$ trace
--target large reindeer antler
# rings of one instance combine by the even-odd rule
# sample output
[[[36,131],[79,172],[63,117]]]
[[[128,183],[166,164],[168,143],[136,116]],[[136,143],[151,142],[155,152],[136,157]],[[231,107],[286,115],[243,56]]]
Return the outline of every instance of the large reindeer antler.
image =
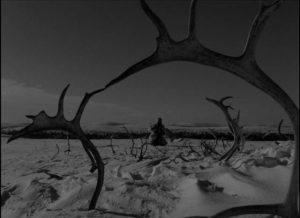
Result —
[[[58,110],[56,115],[52,117],[47,115],[45,111],[41,111],[37,116],[30,115],[26,116],[34,121],[33,122],[13,135],[8,139],[8,143],[16,139],[30,134],[36,132],[46,130],[62,130],[67,131],[73,134],[78,137],[82,144],[91,161],[92,165],[90,172],[94,172],[98,168],[98,178],[96,187],[89,206],[89,209],[94,209],[96,205],[99,196],[103,185],[104,177],[104,165],[100,155],[95,147],[92,143],[87,137],[80,126],[80,122],[83,111],[90,98],[94,95],[103,90],[101,89],[90,93],[86,93],[81,103],[73,120],[69,121],[65,119],[63,103],[64,103],[64,98],[69,85],[67,85],[62,92],[59,99]]]
[[[140,0],[142,9],[151,20],[158,30],[159,34],[157,38],[157,47],[154,53],[148,57],[130,67],[123,73],[108,83],[105,87],[105,89],[125,79],[131,75],[149,67],[163,63],[174,61],[187,61],[212,66],[229,72],[241,78],[269,95],[282,106],[287,113],[293,125],[296,136],[296,159],[294,164],[292,177],[286,200],[282,205],[272,205],[248,206],[243,209],[239,208],[237,210],[233,209],[234,214],[230,214],[230,209],[222,213],[222,217],[227,217],[234,215],[252,213],[265,213],[278,214],[285,217],[298,217],[297,205],[299,189],[299,175],[298,171],[299,161],[299,111],[296,105],[288,95],[258,66],[255,55],[256,48],[263,28],[270,15],[282,4],[283,0],[276,0],[270,4],[265,4],[261,3],[259,10],[252,24],[246,45],[241,55],[236,57],[224,55],[209,49],[202,45],[198,40],[196,34],[196,8],[197,0],[191,0],[188,34],[186,38],[180,41],[174,41],[169,34],[167,29],[161,19],[150,9],[145,0]]]

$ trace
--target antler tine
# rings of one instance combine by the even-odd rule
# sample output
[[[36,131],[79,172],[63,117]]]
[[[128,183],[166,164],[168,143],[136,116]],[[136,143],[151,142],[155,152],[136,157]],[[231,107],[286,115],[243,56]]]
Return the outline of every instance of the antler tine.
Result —
[[[281,129],[282,125],[284,120],[282,119],[281,119],[278,125],[277,130],[279,135],[282,136]]]
[[[162,40],[163,41],[172,41],[171,37],[170,36],[166,27],[163,22],[153,11],[148,5],[145,0],[141,0],[140,3],[142,8],[146,14],[150,19],[159,31],[159,35],[158,39]]]
[[[224,102],[225,100],[233,98],[232,96],[227,96],[225,97],[224,97],[221,99],[219,101],[211,98],[206,97],[206,100],[209,101],[222,108],[222,110],[224,110],[228,111],[228,109],[233,109],[233,107],[229,105],[225,105]]]
[[[64,117],[64,98],[67,91],[70,85],[69,83],[63,90],[60,96],[59,100],[58,109],[56,117]]]
[[[99,89],[90,93],[86,93],[84,97],[81,102],[79,107],[74,118],[73,118],[72,122],[78,124],[80,123],[80,120],[82,116],[82,114],[90,98],[94,95],[105,90],[105,88],[101,88],[103,89]]]
[[[33,120],[35,117],[34,115],[26,115],[26,117]]]
[[[192,0],[190,6],[189,21],[188,38],[196,38],[196,12],[197,4],[198,0]]]
[[[260,9],[253,22],[251,28],[249,32],[247,41],[243,52],[243,56],[244,56],[251,60],[255,60],[255,53],[258,41],[259,41],[260,35],[267,20],[270,16],[272,12],[276,11],[280,6],[283,2],[285,0],[277,0],[270,4],[265,4],[260,1]]]
[[[214,99],[206,97],[206,100],[214,103],[218,103],[218,101]]]
[[[221,98],[219,102],[224,105],[224,101],[230,99],[234,98],[232,97],[234,96],[227,96],[222,98]]]
[[[9,143],[14,140],[16,140],[16,139],[21,137],[22,136],[27,134],[32,127],[34,125],[30,124],[31,125],[27,126],[20,130],[19,131],[8,138],[7,143]]]
[[[225,110],[226,109],[226,111],[227,111],[226,107],[224,107],[224,106],[221,102],[211,98],[206,97],[206,100],[213,103],[214,104],[221,108],[223,109],[221,110]]]

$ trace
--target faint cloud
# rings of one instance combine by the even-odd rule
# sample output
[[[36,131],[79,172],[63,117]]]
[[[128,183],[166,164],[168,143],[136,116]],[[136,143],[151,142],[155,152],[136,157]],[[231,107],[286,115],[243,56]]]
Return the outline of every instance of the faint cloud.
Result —
[[[2,105],[1,110],[1,114],[2,122],[24,122],[24,115],[31,114],[37,114],[39,111],[44,110],[50,115],[56,114],[59,94],[51,94],[38,87],[31,87],[25,84],[9,79],[1,78],[1,101]],[[101,122],[121,119],[125,117],[131,118],[143,116],[143,113],[132,108],[110,103],[101,102],[97,102],[90,100],[85,110],[83,117],[85,122],[94,122],[99,120]],[[65,99],[65,114],[67,119],[72,119],[83,97],[84,96],[69,96],[67,92]]]

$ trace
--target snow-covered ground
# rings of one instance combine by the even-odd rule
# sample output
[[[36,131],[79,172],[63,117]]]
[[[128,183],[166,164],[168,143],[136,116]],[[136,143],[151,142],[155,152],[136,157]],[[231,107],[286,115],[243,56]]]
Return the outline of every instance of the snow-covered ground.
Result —
[[[6,218],[41,217],[45,218],[62,217],[166,217],[172,218],[196,215],[206,216],[214,214],[229,207],[252,204],[278,203],[283,201],[288,188],[293,162],[294,143],[290,141],[277,143],[273,142],[247,142],[243,152],[233,157],[230,166],[219,163],[216,156],[204,156],[199,146],[199,140],[190,140],[191,144],[198,153],[192,152],[189,147],[180,147],[184,142],[175,142],[170,146],[157,149],[149,146],[144,160],[138,162],[130,153],[131,140],[112,140],[117,154],[113,154],[111,148],[105,146],[110,144],[110,140],[97,140],[93,141],[105,163],[105,183],[95,210],[89,211],[87,209],[96,184],[97,173],[89,173],[90,162],[79,141],[71,140],[71,150],[70,154],[63,152],[68,149],[66,140],[54,140],[20,139],[6,144],[7,137],[1,137],[1,217]],[[224,152],[220,144],[217,149],[220,153]],[[140,140],[136,140],[137,147]]]

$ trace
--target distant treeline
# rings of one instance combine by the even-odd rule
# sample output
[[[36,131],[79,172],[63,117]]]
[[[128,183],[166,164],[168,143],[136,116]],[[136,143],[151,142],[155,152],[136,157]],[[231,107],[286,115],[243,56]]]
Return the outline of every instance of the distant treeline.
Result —
[[[177,131],[179,130],[173,132],[173,137],[177,139],[183,138],[198,139],[215,139],[214,135],[215,135],[218,139],[233,140],[231,133],[221,132],[215,131],[213,136],[212,132],[200,131],[202,132],[192,131]],[[149,136],[149,132],[134,132],[130,133],[124,132],[98,132],[94,131],[92,132],[87,132],[86,134],[88,138],[93,139],[109,139],[113,138],[113,139],[146,138]],[[247,139],[249,141],[272,141],[279,140],[277,141],[283,140],[281,141],[288,140],[294,140],[294,135],[292,134],[265,133],[263,132],[252,132],[250,133],[246,133]],[[65,132],[53,131],[46,131],[34,133],[23,138],[46,139],[65,139],[68,137],[71,139],[76,139],[77,137],[71,134],[66,134]],[[12,135],[18,131],[16,130],[1,130],[1,134]]]

